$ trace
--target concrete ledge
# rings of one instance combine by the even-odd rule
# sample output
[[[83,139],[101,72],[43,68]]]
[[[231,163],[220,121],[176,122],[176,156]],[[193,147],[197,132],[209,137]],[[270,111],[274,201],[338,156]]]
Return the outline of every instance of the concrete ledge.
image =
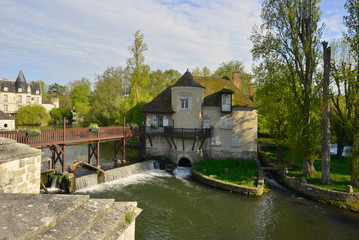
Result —
[[[192,176],[196,179],[208,185],[221,189],[239,193],[246,194],[252,196],[262,196],[264,192],[264,179],[263,172],[259,170],[257,188],[249,187],[241,185],[230,183],[216,179],[209,177],[198,172],[194,169],[192,169]]]

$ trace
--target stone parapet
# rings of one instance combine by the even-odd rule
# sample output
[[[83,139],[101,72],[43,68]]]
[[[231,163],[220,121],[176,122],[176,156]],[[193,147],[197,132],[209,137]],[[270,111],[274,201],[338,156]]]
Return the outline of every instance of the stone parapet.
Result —
[[[41,157],[42,153],[40,149],[32,148],[24,144],[20,144],[13,140],[2,138],[0,138],[0,185],[0,193],[33,193],[38,194],[40,191],[41,167]]]
[[[192,176],[198,180],[210,186],[229,191],[236,192],[249,195],[252,196],[262,196],[264,192],[264,177],[263,172],[259,169],[258,178],[258,183],[256,188],[240,185],[235,184],[223,181],[209,177],[198,172],[194,169],[192,169]]]

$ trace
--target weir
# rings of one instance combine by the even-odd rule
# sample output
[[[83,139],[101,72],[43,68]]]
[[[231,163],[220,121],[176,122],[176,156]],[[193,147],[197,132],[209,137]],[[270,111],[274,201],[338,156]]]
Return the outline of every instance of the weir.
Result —
[[[146,161],[137,163],[122,167],[116,168],[109,170],[107,170],[103,177],[98,175],[97,173],[87,175],[79,177],[76,177],[75,182],[76,186],[76,190],[79,190],[87,187],[106,182],[108,182],[116,180],[123,178],[128,177],[134,174],[139,174],[148,171],[156,169],[156,163],[158,163],[154,160],[149,160],[151,161]]]

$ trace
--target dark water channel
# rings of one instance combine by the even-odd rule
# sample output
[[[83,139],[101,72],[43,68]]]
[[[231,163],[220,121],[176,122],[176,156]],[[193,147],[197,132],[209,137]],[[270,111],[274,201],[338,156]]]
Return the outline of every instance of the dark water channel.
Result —
[[[118,201],[138,201],[138,206],[144,210],[136,220],[136,239],[274,239],[359,239],[359,215],[347,212],[311,201],[297,196],[270,180],[272,191],[260,198],[256,198],[228,192],[208,187],[186,176],[185,168],[183,171],[172,175],[160,170],[154,170],[112,182],[80,190],[77,194],[88,194],[95,198],[114,198]],[[106,162],[111,160],[112,154],[111,143],[100,147]],[[75,147],[73,151],[81,152],[81,147]],[[87,146],[82,146],[85,155],[87,150]]]

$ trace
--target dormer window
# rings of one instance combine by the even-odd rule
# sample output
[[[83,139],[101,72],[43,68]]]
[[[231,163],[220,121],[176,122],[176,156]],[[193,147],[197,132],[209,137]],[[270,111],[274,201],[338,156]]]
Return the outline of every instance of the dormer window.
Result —
[[[22,88],[18,88],[18,92],[22,93],[20,92],[22,92]]]
[[[36,94],[39,94],[39,90],[36,90]]]
[[[225,88],[220,91],[219,92],[219,93],[221,97],[221,111],[224,112],[231,112],[232,110],[232,97],[233,91],[229,89],[225,89]]]
[[[8,91],[8,87],[4,87],[3,90],[4,91]]]
[[[232,95],[230,94],[222,94],[222,112],[229,112],[231,111]]]

